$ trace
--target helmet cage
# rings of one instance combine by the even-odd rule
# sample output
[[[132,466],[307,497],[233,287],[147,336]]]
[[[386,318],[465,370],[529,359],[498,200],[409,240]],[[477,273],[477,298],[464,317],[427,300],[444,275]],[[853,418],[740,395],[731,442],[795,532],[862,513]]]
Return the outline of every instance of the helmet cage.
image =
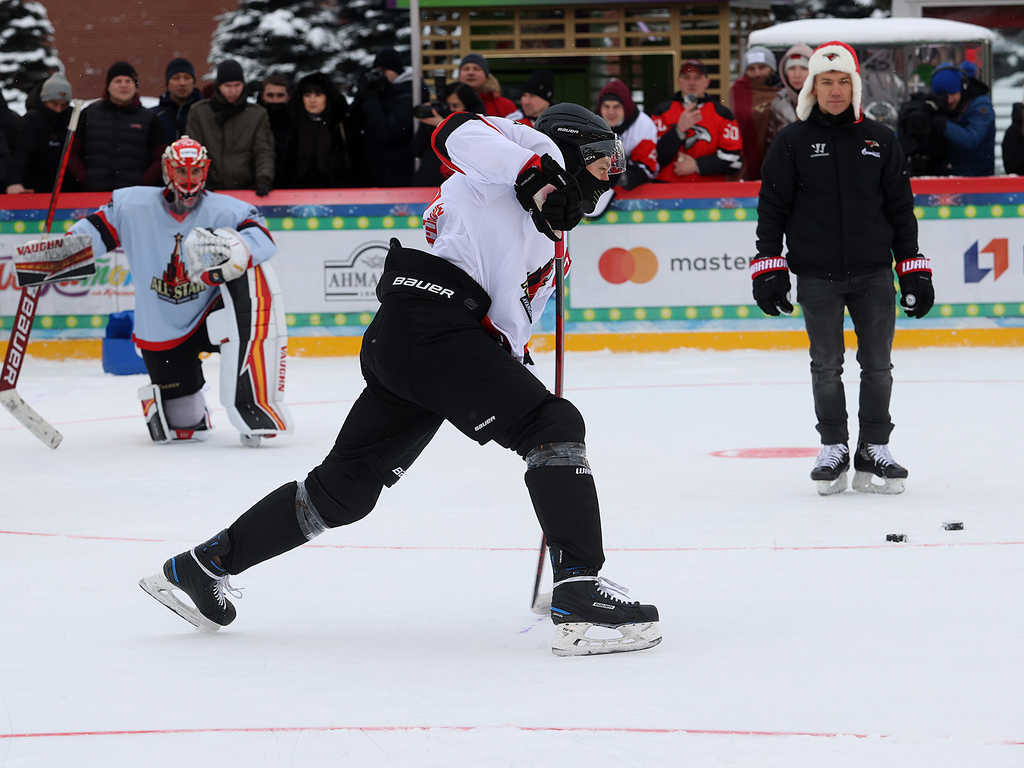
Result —
[[[182,138],[168,146],[163,155],[162,161],[163,180],[168,189],[172,191],[176,202],[187,208],[193,207],[204,191],[209,171],[210,164],[206,148],[200,143],[184,135]],[[182,180],[175,171],[183,167],[188,170],[187,177]],[[193,168],[200,171],[198,178],[192,172]]]

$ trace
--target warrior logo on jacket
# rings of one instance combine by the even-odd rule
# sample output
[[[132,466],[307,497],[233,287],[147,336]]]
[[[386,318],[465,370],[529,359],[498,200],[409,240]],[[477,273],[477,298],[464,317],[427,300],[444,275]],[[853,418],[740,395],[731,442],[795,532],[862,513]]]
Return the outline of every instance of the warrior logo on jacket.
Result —
[[[175,241],[174,249],[169,261],[162,275],[153,278],[150,287],[157,295],[159,299],[174,304],[181,304],[198,298],[205,290],[205,285],[193,282],[188,278],[181,256],[181,243],[184,235],[178,233],[174,235]]]

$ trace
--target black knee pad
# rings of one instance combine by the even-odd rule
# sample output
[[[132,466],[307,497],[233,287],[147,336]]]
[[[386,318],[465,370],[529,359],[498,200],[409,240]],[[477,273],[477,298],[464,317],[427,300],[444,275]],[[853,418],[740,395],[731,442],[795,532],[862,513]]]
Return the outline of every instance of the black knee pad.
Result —
[[[584,419],[578,409],[568,400],[549,394],[536,408],[525,416],[516,426],[509,446],[523,457],[537,446],[555,443],[584,443],[586,431]]]

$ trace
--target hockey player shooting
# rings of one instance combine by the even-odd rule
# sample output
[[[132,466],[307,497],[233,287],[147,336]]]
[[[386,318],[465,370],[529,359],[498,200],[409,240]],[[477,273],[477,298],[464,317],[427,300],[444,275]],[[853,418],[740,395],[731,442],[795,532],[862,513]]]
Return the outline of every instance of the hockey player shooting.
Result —
[[[363,337],[360,360],[366,386],[353,406],[328,457],[299,482],[289,482],[269,494],[213,538],[165,562],[162,571],[139,582],[144,590],[200,629],[216,630],[235,620],[229,577],[314,539],[328,529],[353,523],[371,513],[383,488],[392,486],[405,475],[445,419],[481,445],[492,441],[519,454],[526,462],[525,481],[549,547],[554,576],[551,616],[558,629],[551,649],[557,655],[587,655],[646,649],[661,641],[657,608],[625,600],[625,590],[597,575],[604,561],[598,497],[587,459],[583,418],[571,402],[551,394],[526,366],[532,323],[552,293],[555,257],[563,253],[562,231],[571,230],[625,165],[621,144],[606,122],[582,107],[565,103],[546,110],[532,129],[505,119],[460,112],[449,116],[435,131],[432,142],[442,162],[454,171],[423,216],[431,253],[405,248],[393,238],[378,289],[381,306]],[[595,626],[617,629],[617,637],[596,638],[586,633]],[[185,593],[195,607],[177,597]]]
[[[138,390],[151,438],[159,443],[199,440],[212,425],[202,391],[204,384],[200,352],[221,352],[220,398],[244,445],[257,447],[262,437],[271,437],[291,429],[291,418],[283,402],[286,344],[286,324],[277,281],[267,261],[277,250],[258,210],[249,203],[205,190],[210,164],[204,145],[186,136],[169,145],[162,158],[164,188],[141,186],[115,190],[111,202],[73,225],[70,233],[91,236],[95,255],[123,247],[135,284],[135,338],[152,383]]]

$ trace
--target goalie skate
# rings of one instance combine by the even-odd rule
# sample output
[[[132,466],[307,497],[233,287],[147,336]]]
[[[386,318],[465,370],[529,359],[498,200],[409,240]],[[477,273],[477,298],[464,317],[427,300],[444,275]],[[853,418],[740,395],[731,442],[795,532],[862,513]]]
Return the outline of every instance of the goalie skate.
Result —
[[[597,575],[597,569],[578,569],[562,573],[573,574],[556,582],[552,593],[551,616],[556,626],[556,634],[552,644],[552,652],[557,656],[583,656],[643,650],[660,644],[662,637],[658,624],[659,616],[656,606],[626,601],[627,589]]]

